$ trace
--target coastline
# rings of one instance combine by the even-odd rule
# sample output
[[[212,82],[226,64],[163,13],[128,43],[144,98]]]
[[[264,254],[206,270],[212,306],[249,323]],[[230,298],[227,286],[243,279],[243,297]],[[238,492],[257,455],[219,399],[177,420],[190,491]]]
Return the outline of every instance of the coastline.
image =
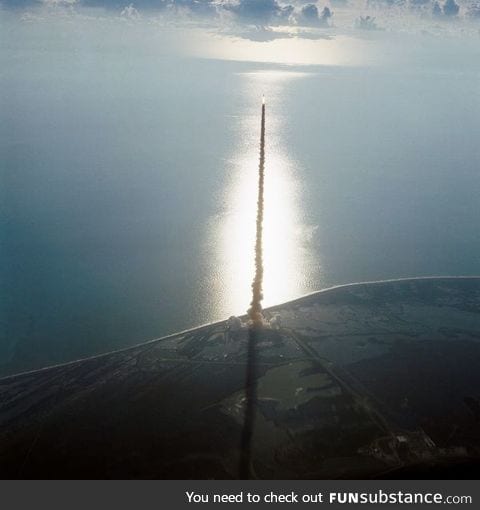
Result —
[[[447,276],[429,276],[407,277],[381,280],[363,281],[336,285],[308,293],[288,301],[264,308],[264,312],[268,314],[282,308],[301,303],[309,299],[336,291],[364,286],[380,285],[396,283],[402,283],[422,281],[432,282],[447,280],[470,280],[475,281],[480,280],[480,276],[449,275]],[[220,320],[206,323],[183,330],[177,331],[164,336],[140,342],[140,343],[106,352],[34,369],[19,372],[0,377],[0,382],[19,376],[28,375],[49,370],[80,363],[85,361],[92,360],[115,354],[126,353],[139,347],[166,340],[185,334],[201,331],[208,328],[226,324],[228,318]],[[247,320],[247,313],[239,316],[242,320]]]
[[[430,473],[465,465],[465,477],[476,475],[480,468],[479,402],[476,390],[480,385],[480,277],[443,277],[395,280],[339,286],[265,309],[270,326],[259,331],[255,360],[256,416],[252,439],[252,473],[259,479],[352,478],[376,478],[397,472],[409,477],[430,477]],[[172,479],[239,478],[240,439],[244,425],[246,370],[248,362],[248,328],[236,322],[221,321],[102,355],[0,379],[0,454],[5,460],[0,468],[2,478],[98,479],[159,478]]]

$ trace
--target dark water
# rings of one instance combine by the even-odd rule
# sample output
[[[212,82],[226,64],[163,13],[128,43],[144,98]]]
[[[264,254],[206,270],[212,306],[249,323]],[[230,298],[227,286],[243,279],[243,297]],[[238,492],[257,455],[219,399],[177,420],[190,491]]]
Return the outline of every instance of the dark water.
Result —
[[[245,146],[256,168],[258,154],[259,102],[263,91],[268,99],[266,212],[283,223],[274,239],[266,235],[266,305],[339,283],[418,275],[479,274],[480,148],[477,138],[480,115],[478,77],[473,71],[412,68],[408,72],[390,67],[358,68],[307,68],[308,74],[288,78],[289,67],[272,73],[274,67],[203,60],[167,60],[148,55],[106,60],[93,51],[73,61],[64,53],[6,57],[10,65],[0,77],[2,91],[0,133],[1,167],[1,293],[0,374],[23,370],[118,348],[247,310],[252,273],[252,236],[236,236],[235,213],[250,220],[249,191],[239,198],[246,212],[230,210],[230,198]],[[222,256],[217,254],[225,230],[215,228],[225,222],[233,236]],[[224,261],[230,254],[242,253],[235,270]],[[278,177],[283,195],[267,198]],[[279,216],[288,213],[290,223]]]

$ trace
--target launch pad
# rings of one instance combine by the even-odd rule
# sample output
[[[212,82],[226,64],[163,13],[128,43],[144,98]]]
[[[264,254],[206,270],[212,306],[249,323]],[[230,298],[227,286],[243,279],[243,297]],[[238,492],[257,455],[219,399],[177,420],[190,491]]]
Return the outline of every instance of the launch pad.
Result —
[[[273,328],[265,329],[257,346],[256,417],[252,437],[251,476],[264,479],[303,478],[433,477],[452,477],[453,465],[456,477],[478,475],[480,454],[480,393],[480,278],[440,278],[405,280],[338,287],[265,310],[265,317],[273,320]],[[248,331],[224,321],[109,354],[0,380],[0,475],[5,478],[237,478],[245,403],[245,371]]]

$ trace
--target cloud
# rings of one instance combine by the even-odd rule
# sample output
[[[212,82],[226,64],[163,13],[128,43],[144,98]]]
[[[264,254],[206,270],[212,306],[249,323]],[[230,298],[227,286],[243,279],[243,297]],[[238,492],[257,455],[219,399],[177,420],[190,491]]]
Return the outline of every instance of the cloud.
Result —
[[[446,1],[443,7],[443,12],[446,16],[450,16],[452,17],[457,15],[459,11],[459,5],[454,1],[456,0],[446,0]]]
[[[453,0],[446,0],[442,7],[437,0],[434,1],[432,8],[432,15],[436,18],[447,17],[452,18],[457,16],[460,10],[459,5]],[[468,18],[468,11],[467,16]]]
[[[311,3],[310,4],[304,5],[297,16],[297,24],[305,26],[317,26],[324,27],[328,26],[328,21],[332,16],[333,14],[328,7],[324,7],[324,8],[320,14],[316,5]]]
[[[101,7],[107,9],[119,10],[122,12],[131,7],[137,10],[158,11],[164,11],[169,10],[172,12],[181,12],[188,11],[195,14],[202,15],[213,15],[217,12],[215,0],[133,0],[128,3],[123,0],[76,0],[79,5],[87,7]]]
[[[430,0],[410,0],[410,5],[414,7],[418,7],[428,5],[430,2]]]
[[[217,6],[214,0],[172,0],[170,7],[175,10],[184,9],[189,11],[194,14],[202,16],[215,16],[217,13]]]
[[[335,36],[325,34],[316,30],[314,31],[310,31],[302,30],[300,31],[296,31],[293,35],[293,37],[296,37],[301,39],[314,40],[333,40]]]
[[[78,4],[78,0],[0,0],[0,8],[2,7],[14,10],[22,10],[33,7],[47,7],[51,8],[62,7],[66,7],[70,8],[75,5]]]
[[[1,6],[6,7],[12,9],[22,9],[35,5],[39,5],[42,3],[38,0],[1,0],[0,3]]]
[[[384,7],[392,7],[401,8],[406,5],[408,4],[407,0],[367,0],[366,3],[367,8],[380,9]]]
[[[228,35],[230,35],[255,42],[268,42],[273,41],[279,39],[288,39],[294,37],[294,34],[286,31],[278,31],[268,27],[255,25],[256,26],[247,26],[244,28],[240,27],[236,27],[228,32]]]
[[[79,4],[86,7],[102,7],[108,9],[123,10],[129,6],[125,1],[119,0],[78,0]],[[163,10],[171,3],[170,0],[136,0],[131,3],[132,7],[136,9],[148,9]]]
[[[77,0],[41,0],[41,1],[44,5],[51,6],[71,6],[77,3]]]
[[[439,17],[443,15],[442,10],[438,2],[436,1],[435,1],[432,8],[432,13],[434,17]]]
[[[132,5],[134,4],[131,4],[127,6],[122,10],[120,15],[125,18],[128,19],[132,20],[136,20],[140,18],[140,14],[138,10]]]
[[[277,30],[271,27],[244,25],[237,25],[226,31],[222,31],[222,34],[248,40],[255,42],[269,42],[280,39],[285,39],[330,40],[334,39],[333,35],[328,35],[317,30],[310,30],[292,29],[290,28]]]
[[[223,8],[234,14],[236,18],[242,21],[262,25],[267,25],[286,24],[293,13],[294,9],[293,5],[282,5],[276,0],[239,0],[236,2],[223,4]]]
[[[360,16],[355,22],[355,27],[361,30],[373,31],[378,30],[382,30],[380,29],[375,21],[376,18],[368,15],[366,16]]]
[[[389,32],[398,30],[422,33],[440,33],[465,30],[478,37],[478,29],[474,24],[480,17],[480,0],[402,0],[329,0],[328,6],[345,2],[349,4],[335,9],[335,25],[331,20],[333,14],[329,7],[314,0],[0,0],[0,6],[21,11],[25,19],[58,16],[62,14],[85,16],[89,18],[104,17],[113,14],[117,19],[140,20],[146,24],[194,22],[198,20],[200,26],[253,41],[264,42],[288,38],[316,39],[325,37],[323,28],[331,27],[332,36],[339,36],[342,31],[351,35],[352,26],[359,31],[372,30]],[[438,23],[438,21],[459,20],[454,24]]]
[[[467,11],[467,17],[474,19],[480,19],[480,1],[479,3],[475,3],[470,6]]]

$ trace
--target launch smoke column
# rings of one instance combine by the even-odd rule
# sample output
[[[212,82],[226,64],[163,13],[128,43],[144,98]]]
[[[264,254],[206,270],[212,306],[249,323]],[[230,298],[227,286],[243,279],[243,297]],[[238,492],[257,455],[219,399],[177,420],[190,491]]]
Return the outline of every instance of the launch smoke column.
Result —
[[[262,306],[261,302],[263,298],[262,290],[263,280],[263,248],[262,244],[263,238],[264,192],[264,177],[265,155],[265,101],[263,97],[262,104],[261,125],[260,154],[258,184],[257,215],[256,222],[255,262],[255,272],[254,279],[252,283],[252,299],[248,313],[250,319],[253,325],[259,326],[263,324]]]
[[[244,424],[242,432],[239,474],[241,479],[250,479],[252,440],[255,416],[255,407],[257,398],[256,377],[256,346],[260,337],[264,322],[261,302],[263,297],[262,293],[263,271],[263,248],[262,243],[264,203],[264,177],[265,155],[265,99],[262,103],[261,126],[259,171],[256,228],[255,255],[255,273],[252,285],[252,299],[248,313],[251,323],[249,327],[247,362],[245,389],[245,407]]]

